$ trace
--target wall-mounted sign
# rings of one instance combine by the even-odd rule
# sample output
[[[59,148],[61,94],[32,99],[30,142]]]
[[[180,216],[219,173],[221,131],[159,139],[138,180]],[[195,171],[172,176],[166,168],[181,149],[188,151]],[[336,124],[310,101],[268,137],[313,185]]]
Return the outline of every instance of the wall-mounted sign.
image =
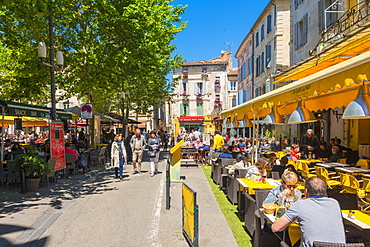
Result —
[[[93,116],[93,109],[92,104],[86,104],[82,106],[81,107],[81,118],[86,119],[91,119],[93,118],[92,114]]]

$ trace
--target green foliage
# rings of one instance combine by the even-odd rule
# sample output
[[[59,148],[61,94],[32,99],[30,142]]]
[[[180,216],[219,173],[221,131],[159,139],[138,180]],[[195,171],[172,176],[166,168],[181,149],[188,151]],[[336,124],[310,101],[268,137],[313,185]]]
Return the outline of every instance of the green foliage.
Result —
[[[31,145],[27,145],[29,146],[26,146],[26,154],[18,156],[15,160],[15,164],[20,167],[20,166],[24,165],[25,175],[26,177],[31,178],[37,178],[46,175],[46,173],[51,172],[46,161],[39,156],[35,147]]]
[[[185,10],[184,6],[171,6],[171,0],[114,0],[110,1],[104,0],[62,0],[58,1],[24,0],[0,0],[0,66],[1,82],[0,92],[2,99],[16,100],[21,102],[45,104],[50,97],[49,83],[49,69],[39,64],[37,56],[37,43],[43,41],[48,42],[48,17],[52,14],[54,26],[54,46],[63,52],[65,59],[65,68],[63,72],[56,72],[56,87],[68,91],[66,97],[77,94],[82,101],[94,103],[96,110],[104,113],[122,108],[121,97],[122,90],[126,93],[125,108],[140,113],[149,113],[152,106],[158,105],[168,95],[174,83],[166,80],[167,74],[182,63],[182,57],[176,54],[172,55],[177,47],[170,42],[174,40],[176,34],[185,28],[185,23],[180,19]],[[47,11],[50,6],[51,12]]]

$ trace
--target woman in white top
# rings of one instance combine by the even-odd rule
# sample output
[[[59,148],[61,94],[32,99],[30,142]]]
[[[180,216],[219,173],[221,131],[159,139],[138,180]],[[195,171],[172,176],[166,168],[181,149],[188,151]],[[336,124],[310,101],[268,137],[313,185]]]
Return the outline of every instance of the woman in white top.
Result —
[[[265,158],[259,158],[255,164],[247,168],[247,172],[245,178],[253,178],[258,179],[267,175],[266,170],[268,162],[269,161]]]

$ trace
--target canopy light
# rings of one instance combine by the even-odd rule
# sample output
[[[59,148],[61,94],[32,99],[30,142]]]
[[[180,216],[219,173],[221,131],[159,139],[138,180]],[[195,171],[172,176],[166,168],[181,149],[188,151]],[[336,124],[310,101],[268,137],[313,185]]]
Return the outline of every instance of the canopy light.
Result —
[[[278,113],[276,105],[274,106],[273,106],[269,115],[267,115],[263,121],[266,124],[285,124],[285,122],[282,116]]]
[[[305,107],[303,102],[301,101],[299,101],[296,110],[292,113],[290,117],[289,116],[288,124],[297,124],[313,122],[317,121],[313,113],[306,108]]]
[[[363,85],[359,87],[358,94],[355,100],[354,100],[348,105],[343,114],[342,119],[369,119],[370,117],[369,111],[370,107],[370,99],[369,88],[367,85]]]

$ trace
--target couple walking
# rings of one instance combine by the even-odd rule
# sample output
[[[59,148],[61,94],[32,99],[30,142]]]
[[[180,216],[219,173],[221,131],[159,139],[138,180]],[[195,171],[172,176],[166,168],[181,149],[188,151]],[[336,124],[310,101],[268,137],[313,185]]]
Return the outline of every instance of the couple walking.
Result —
[[[152,132],[147,144],[145,137],[141,133],[140,129],[137,129],[135,135],[131,139],[130,143],[133,154],[133,166],[134,170],[133,175],[137,174],[141,174],[141,165],[144,148],[148,145],[150,150],[154,151],[150,156],[150,171],[151,177],[158,173],[159,149],[160,145],[160,141],[157,137],[155,132]],[[115,169],[115,173],[117,179],[118,173],[119,171],[119,176],[122,180],[123,167],[123,163],[127,162],[126,150],[121,135],[116,135],[116,136],[112,145],[112,150],[111,150],[113,166]]]

